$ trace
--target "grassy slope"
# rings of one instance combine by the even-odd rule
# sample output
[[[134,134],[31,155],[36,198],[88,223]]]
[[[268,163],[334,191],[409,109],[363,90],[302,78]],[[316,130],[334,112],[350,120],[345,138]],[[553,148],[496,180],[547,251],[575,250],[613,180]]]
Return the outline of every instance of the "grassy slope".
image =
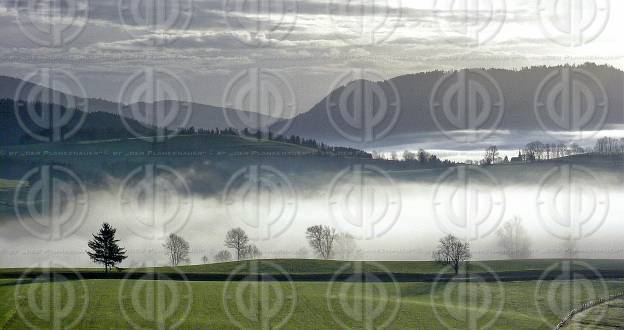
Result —
[[[396,289],[392,284],[385,283],[373,288],[389,294],[387,300],[368,295],[358,296],[362,292],[368,293],[370,288],[358,283],[337,283],[338,287],[332,287],[330,283],[295,282],[291,288],[287,283],[225,282],[194,282],[90,280],[53,283],[35,283],[17,285],[11,280],[0,280],[0,328],[20,329],[25,327],[24,319],[32,321],[35,326],[48,328],[50,323],[39,319],[47,311],[54,310],[53,305],[43,305],[43,313],[38,311],[40,299],[51,297],[42,295],[55,291],[62,302],[66,302],[68,292],[76,292],[76,307],[69,310],[69,315],[65,320],[81,319],[76,328],[103,329],[115,328],[122,329],[131,328],[131,322],[142,328],[156,328],[158,324],[141,319],[138,307],[153,306],[144,315],[148,317],[164,316],[164,321],[159,328],[169,328],[179,319],[185,320],[180,329],[212,328],[219,329],[236,329],[229,316],[241,322],[244,328],[261,328],[260,322],[247,320],[243,315],[250,302],[260,304],[258,297],[250,295],[266,292],[270,294],[270,307],[280,306],[274,295],[285,297],[284,307],[277,312],[278,318],[287,315],[291,301],[296,301],[294,311],[284,329],[334,329],[339,327],[335,319],[341,320],[350,328],[365,328],[356,314],[346,313],[343,306],[369,306],[382,309],[377,320],[383,320],[389,317],[395,306],[399,309],[389,328],[394,329],[425,329],[466,328],[466,318],[476,319],[473,328],[482,328],[493,319],[490,329],[550,329],[559,319],[558,313],[548,306],[549,288],[536,290],[537,281],[505,283],[500,288],[493,284],[470,284],[466,287],[461,283],[434,286],[430,283],[400,283]],[[148,305],[146,299],[155,297],[149,292],[166,292],[161,297],[165,304]],[[165,311],[159,307],[175,300],[171,293],[181,300],[179,307]],[[624,283],[609,282],[609,290],[619,290],[624,287]],[[575,304],[588,299],[584,294],[575,295]],[[467,295],[478,298],[470,304],[465,303]],[[79,310],[85,301],[86,311],[80,319]],[[570,306],[556,306],[562,302],[557,301],[554,306],[566,311]],[[185,306],[190,306],[190,313],[184,317]],[[584,284],[599,287],[595,281]],[[502,312],[497,315],[498,306],[502,306]]]
[[[176,136],[164,142],[154,144],[140,139],[123,139],[59,143],[49,143],[9,146],[0,148],[4,153],[27,153],[28,158],[37,157],[37,152],[58,153],[63,152],[67,153],[76,152],[89,153],[106,152],[110,153],[117,152],[125,153],[170,151],[181,152],[205,152],[212,153],[222,152],[227,153],[262,152],[274,152],[311,153],[315,149],[307,147],[283,142],[262,140],[237,136],[221,135],[217,136],[190,135],[192,136]]]
[[[273,259],[266,261],[279,266],[289,273],[299,274],[312,273],[334,273],[347,263],[349,264],[349,271],[360,265],[342,261],[303,259]],[[373,263],[365,263],[361,265],[364,271],[378,272],[389,271],[393,273],[402,273],[435,274],[441,272],[445,267],[430,261],[384,261]],[[544,270],[558,261],[553,259],[538,259],[534,260],[511,260],[485,261],[480,263],[490,268],[496,272],[507,271]],[[205,273],[229,273],[241,265],[237,262],[189,266],[180,267],[184,272]],[[585,260],[592,267],[603,270],[612,269],[620,269],[624,268],[624,260]],[[268,264],[260,263],[259,268],[261,272],[273,271]]]
[[[277,273],[275,265],[290,274],[332,274],[340,270],[347,272],[357,272],[361,270],[369,272],[383,272],[388,271],[393,273],[436,274],[444,270],[451,273],[450,269],[430,261],[394,261],[366,262],[362,263],[332,260],[302,259],[262,259],[251,272],[270,273]],[[542,271],[562,260],[556,259],[530,259],[526,260],[506,260],[484,261],[478,263],[486,266],[495,272],[514,271]],[[228,274],[236,270],[240,273],[249,273],[249,262],[243,261],[241,262],[230,262],[199,265],[180,266],[177,270],[186,273]],[[581,264],[586,264],[598,270],[619,270],[624,269],[624,260],[609,260],[593,259],[591,260],[578,260]],[[9,272],[16,273],[26,271],[22,268],[0,268],[0,274]],[[164,267],[153,269],[159,272],[173,272],[173,268]],[[81,268],[76,271],[104,271],[100,268]],[[477,272],[483,272],[483,267],[475,267]],[[580,264],[578,268],[584,268]]]

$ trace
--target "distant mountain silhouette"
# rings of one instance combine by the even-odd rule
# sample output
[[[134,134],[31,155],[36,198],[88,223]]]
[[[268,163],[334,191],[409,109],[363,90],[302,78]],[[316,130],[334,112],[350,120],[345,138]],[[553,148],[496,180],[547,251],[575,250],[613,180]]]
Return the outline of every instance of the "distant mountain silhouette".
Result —
[[[123,105],[102,99],[73,97],[73,104],[80,108],[88,101],[90,112],[120,113],[125,117],[134,119],[151,127],[164,125],[173,130],[182,127],[255,129],[259,127],[284,135],[296,135],[332,144],[358,147],[376,144],[395,145],[414,143],[424,135],[433,140],[432,134],[465,131],[504,132],[601,130],[624,124],[624,72],[610,66],[588,63],[580,66],[539,66],[515,70],[493,69],[482,70],[474,69],[447,72],[435,71],[405,75],[384,81],[355,80],[336,88],[308,111],[290,120],[275,118],[250,112],[193,103],[189,104],[173,100]],[[59,104],[68,106],[66,95],[32,83],[9,77],[0,77],[0,98],[32,99],[32,95],[54,95]],[[176,112],[172,118],[162,120],[172,111]],[[188,116],[186,111],[189,105],[193,109]],[[21,84],[21,95],[15,95]]]
[[[239,129],[265,127],[281,119],[250,112],[195,103],[186,103],[170,100],[151,103],[139,102],[127,105],[96,98],[85,98],[55,90],[30,82],[11,77],[0,76],[0,99],[11,99],[28,101],[32,102],[39,101],[46,103],[53,103],[90,112],[105,112],[113,114],[120,114],[151,126],[165,126],[170,129],[193,126],[199,128],[209,129],[230,127]],[[184,109],[191,109],[190,116],[186,116]],[[177,110],[181,113],[171,113]]]
[[[331,143],[352,145],[389,140],[394,142],[413,143],[417,134],[479,129],[484,130],[536,130],[565,131],[603,129],[615,124],[624,124],[623,100],[624,84],[624,72],[612,67],[585,64],[580,66],[533,67],[516,70],[490,69],[486,70],[467,70],[451,72],[436,71],[406,75],[379,82],[356,80],[335,89],[308,111],[294,118],[286,134],[294,134]],[[361,123],[366,122],[367,104],[373,128],[367,135]],[[465,117],[461,117],[457,102],[458,95],[464,97]],[[492,102],[489,106],[483,107],[484,100],[481,92],[487,92],[486,102]],[[386,116],[374,117],[380,109],[386,109]],[[500,109],[496,108],[500,100],[498,88],[504,100]],[[474,85],[457,83],[459,81],[477,81]],[[603,89],[608,101],[608,108],[603,99]],[[385,99],[385,106],[380,101],[379,94]],[[536,109],[535,103],[545,103]],[[474,101],[474,106],[471,111],[469,104]],[[485,108],[490,109],[489,113],[480,110]],[[536,94],[541,91],[540,95],[536,102]],[[432,98],[435,109],[431,109]],[[572,110],[565,113],[565,107]]]

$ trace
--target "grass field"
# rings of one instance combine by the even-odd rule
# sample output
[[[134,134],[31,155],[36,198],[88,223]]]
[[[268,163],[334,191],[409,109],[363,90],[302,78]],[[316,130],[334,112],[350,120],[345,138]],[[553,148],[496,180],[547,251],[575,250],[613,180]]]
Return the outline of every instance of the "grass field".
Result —
[[[200,282],[120,280],[94,280],[16,284],[15,280],[0,280],[0,329],[22,329],[29,325],[41,328],[59,328],[71,325],[88,329],[131,328],[167,328],[178,326],[183,329],[235,329],[237,324],[245,328],[268,328],[281,325],[285,328],[303,328],[331,329],[343,326],[362,329],[379,327],[385,325],[393,329],[443,329],[447,328],[474,329],[486,327],[493,329],[548,329],[559,320],[558,312],[568,307],[561,304],[552,307],[547,299],[551,288],[536,291],[537,282],[471,284],[455,283],[438,285],[430,283],[370,284],[343,282],[336,283],[230,282]],[[624,282],[611,282],[607,284],[611,290],[624,289]],[[569,305],[582,302],[589,297],[581,295],[571,295],[577,299]],[[564,288],[574,288],[566,283],[557,283]],[[588,281],[585,285],[599,287],[597,283]]]
[[[115,158],[124,157],[146,158],[152,159],[162,154],[165,158],[172,155],[167,152],[177,152],[176,157],[183,158],[180,154],[185,152],[192,153],[191,158],[211,156],[242,155],[249,152],[260,153],[280,153],[298,155],[303,155],[313,153],[315,149],[299,145],[271,140],[259,140],[252,138],[238,136],[220,135],[211,136],[199,135],[186,136],[182,135],[173,137],[164,142],[155,144],[138,138],[56,143],[47,143],[7,146],[0,147],[1,154],[9,157],[18,158],[27,156],[29,160],[46,159],[62,160],[69,162],[89,156],[98,159],[109,157]]]
[[[429,274],[452,273],[452,269],[431,261],[400,261],[354,262],[331,260],[303,259],[263,259],[260,263],[253,264],[254,268],[244,267],[248,262],[230,262],[182,266],[178,267],[175,271],[186,273],[229,274],[235,270],[241,273],[255,273],[276,274],[282,270],[290,274],[332,274],[340,270],[347,272],[352,272],[356,270],[363,272],[386,272],[406,274]],[[596,259],[575,259],[571,260],[549,259],[528,259],[526,260],[496,260],[475,262],[473,267],[469,267],[469,272],[479,272],[490,271],[497,272],[520,271],[543,271],[561,261],[574,261],[575,269],[618,270],[624,269],[624,260]],[[0,268],[0,273],[21,273],[27,269],[21,268]],[[164,267],[140,269],[142,271],[173,272],[174,268]],[[76,271],[104,271],[103,268],[80,268]],[[129,269],[128,271],[135,271],[138,269]],[[462,272],[466,269],[462,268]]]
[[[58,276],[52,281],[45,276],[34,280],[0,279],[0,329],[47,328],[62,328],[73,326],[79,329],[139,328],[224,329],[246,328],[261,329],[280,327],[287,329],[334,329],[339,328],[370,329],[384,327],[392,329],[550,329],[571,309],[588,300],[624,289],[624,280],[530,281],[502,282],[364,282],[357,276],[350,281],[305,282],[273,281],[268,282],[248,281],[197,281],[93,279],[87,280],[69,280]],[[334,261],[278,259],[260,263],[254,271],[272,273],[276,264],[285,271],[302,274],[330,273],[340,269],[344,262]],[[484,263],[494,271],[544,270],[558,260],[526,260],[522,261],[489,261]],[[429,262],[382,262],[383,268],[395,272],[427,273],[440,271],[440,266]],[[232,263],[186,266],[178,270],[189,273],[226,273],[236,270],[247,272],[246,263]],[[587,260],[579,263],[602,269],[614,269],[622,265],[621,261]],[[608,312],[616,322],[623,317],[622,310],[613,308]],[[343,268],[347,273],[355,270],[378,271],[379,266],[366,266],[362,268]],[[157,272],[171,272],[169,268],[156,268]],[[0,273],[14,272],[18,269],[3,269]]]

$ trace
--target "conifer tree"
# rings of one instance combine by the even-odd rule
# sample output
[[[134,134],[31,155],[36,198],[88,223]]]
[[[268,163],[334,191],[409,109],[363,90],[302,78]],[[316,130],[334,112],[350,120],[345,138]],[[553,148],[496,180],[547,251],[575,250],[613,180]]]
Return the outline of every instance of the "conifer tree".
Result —
[[[103,264],[105,267],[105,272],[108,273],[109,269],[120,263],[127,258],[126,254],[126,250],[118,245],[119,240],[115,239],[116,229],[111,226],[107,223],[104,223],[98,234],[93,234],[93,240],[88,241],[88,245],[92,252],[86,251],[93,262]]]

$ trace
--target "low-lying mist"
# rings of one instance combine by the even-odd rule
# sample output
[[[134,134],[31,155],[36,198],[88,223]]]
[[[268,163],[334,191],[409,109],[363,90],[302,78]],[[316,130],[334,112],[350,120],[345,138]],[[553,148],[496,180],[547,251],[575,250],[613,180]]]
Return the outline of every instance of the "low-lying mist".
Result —
[[[312,177],[301,180],[277,171],[273,173],[247,172],[233,177],[219,194],[198,194],[156,178],[151,185],[115,181],[104,189],[89,189],[85,215],[77,224],[65,223],[69,217],[27,217],[4,219],[0,225],[0,261],[4,267],[45,266],[51,260],[57,260],[60,265],[75,267],[93,266],[86,254],[87,242],[105,221],[113,225],[122,244],[128,251],[128,257],[122,267],[164,265],[168,262],[162,246],[167,235],[175,232],[191,244],[191,263],[200,263],[205,255],[212,262],[216,252],[223,249],[226,231],[240,226],[261,250],[263,258],[315,257],[305,238],[305,230],[310,225],[325,224],[354,237],[356,246],[347,258],[367,260],[429,260],[438,240],[450,233],[470,242],[474,260],[505,259],[512,256],[501,241],[513,239],[502,233],[503,226],[514,221],[517,231],[524,233],[520,239],[527,250],[521,257],[540,258],[574,257],[581,258],[620,258],[622,254],[621,233],[624,227],[619,215],[624,214],[624,191],[620,188],[618,171],[592,171],[585,173],[583,167],[554,166],[540,169],[542,179],[510,183],[509,178],[481,168],[453,168],[436,172],[436,179],[414,180],[403,173],[375,172],[374,167],[319,176],[315,185],[305,185]],[[46,235],[52,227],[57,228],[57,235]]]

